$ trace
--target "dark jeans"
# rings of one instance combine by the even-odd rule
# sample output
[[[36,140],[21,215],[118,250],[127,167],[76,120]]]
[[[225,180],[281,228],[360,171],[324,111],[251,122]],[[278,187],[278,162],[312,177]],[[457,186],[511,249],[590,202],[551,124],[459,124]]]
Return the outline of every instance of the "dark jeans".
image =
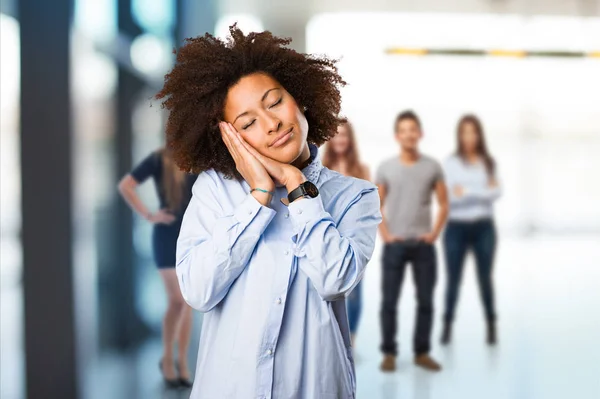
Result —
[[[412,263],[414,282],[416,286],[417,304],[416,325],[413,342],[413,349],[416,355],[428,353],[430,349],[430,338],[434,311],[433,300],[434,287],[436,282],[436,257],[434,245],[419,241],[405,241],[385,245],[383,255],[383,266],[382,281],[383,301],[380,315],[383,341],[381,347],[383,353],[397,355],[396,333],[397,329],[397,306],[407,262]]]
[[[444,236],[444,244],[447,273],[446,306],[444,320],[451,323],[454,318],[456,305],[465,257],[468,250],[473,250],[476,262],[479,287],[487,321],[494,321],[496,317],[492,279],[492,269],[497,237],[493,220],[486,219],[472,222],[449,222],[446,228]]]
[[[347,308],[349,324],[350,332],[355,335],[357,328],[361,313],[362,307],[362,280],[353,290],[348,297],[346,302],[347,304]]]

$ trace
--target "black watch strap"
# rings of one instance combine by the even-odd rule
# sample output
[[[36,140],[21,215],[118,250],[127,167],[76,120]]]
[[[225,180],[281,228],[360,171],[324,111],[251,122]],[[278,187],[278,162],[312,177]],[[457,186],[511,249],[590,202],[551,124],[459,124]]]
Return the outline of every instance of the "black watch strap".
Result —
[[[313,198],[317,197],[319,193],[317,188],[314,184],[309,181],[305,181],[304,183],[300,184],[300,186],[293,190],[288,194],[288,202],[291,203],[297,199],[301,197],[308,197]]]
[[[302,183],[302,184],[288,194],[288,203],[291,203],[297,199],[306,195],[306,192],[304,188],[304,183]]]

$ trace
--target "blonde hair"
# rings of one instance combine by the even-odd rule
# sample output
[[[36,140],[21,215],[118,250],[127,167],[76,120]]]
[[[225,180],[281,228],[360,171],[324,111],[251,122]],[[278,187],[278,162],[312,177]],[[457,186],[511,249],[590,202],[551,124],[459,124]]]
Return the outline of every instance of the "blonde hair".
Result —
[[[364,175],[366,172],[364,167],[361,163],[359,153],[356,142],[353,126],[347,119],[340,125],[346,127],[349,139],[349,143],[348,148],[345,154],[341,156],[345,158],[348,165],[348,175],[358,178],[367,179],[370,177]],[[324,166],[330,169],[334,169],[340,160],[340,156],[335,153],[329,141],[325,149],[322,162]]]

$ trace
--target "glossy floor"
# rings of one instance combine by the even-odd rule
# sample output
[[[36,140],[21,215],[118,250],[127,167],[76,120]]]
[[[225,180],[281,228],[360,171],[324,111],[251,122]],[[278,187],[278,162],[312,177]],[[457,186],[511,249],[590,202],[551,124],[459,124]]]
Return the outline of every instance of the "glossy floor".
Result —
[[[380,252],[378,248],[366,274],[363,293],[364,305],[355,354],[358,385],[357,397],[372,399],[472,399],[560,399],[567,398],[590,399],[600,397],[600,257],[600,237],[596,236],[505,237],[499,248],[495,274],[499,320],[499,345],[491,349],[484,342],[484,325],[472,261],[468,262],[463,279],[453,342],[448,348],[439,346],[440,322],[445,278],[444,263],[440,261],[432,355],[443,364],[443,371],[435,374],[413,367],[410,348],[415,306],[411,273],[406,276],[401,298],[399,339],[401,347],[397,372],[389,374],[382,374],[378,369],[381,356],[379,352]],[[138,351],[128,354],[106,354],[85,372],[85,399],[118,398],[188,398],[189,390],[165,390],[161,382],[157,362],[160,355],[160,340],[155,338],[142,345]],[[21,398],[17,375],[12,374],[19,369],[17,353],[2,346],[2,398]],[[6,289],[2,296],[2,340],[5,344],[19,329],[8,323],[15,299]],[[201,319],[197,314],[196,332]],[[194,353],[190,358],[191,364],[195,359]]]

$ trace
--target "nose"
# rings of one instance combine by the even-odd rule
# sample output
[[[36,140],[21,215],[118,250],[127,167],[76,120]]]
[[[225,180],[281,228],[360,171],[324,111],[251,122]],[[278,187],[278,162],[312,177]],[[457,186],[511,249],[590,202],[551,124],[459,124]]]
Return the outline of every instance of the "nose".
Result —
[[[269,134],[278,132],[280,130],[282,123],[275,115],[267,113],[266,120],[266,126]]]

